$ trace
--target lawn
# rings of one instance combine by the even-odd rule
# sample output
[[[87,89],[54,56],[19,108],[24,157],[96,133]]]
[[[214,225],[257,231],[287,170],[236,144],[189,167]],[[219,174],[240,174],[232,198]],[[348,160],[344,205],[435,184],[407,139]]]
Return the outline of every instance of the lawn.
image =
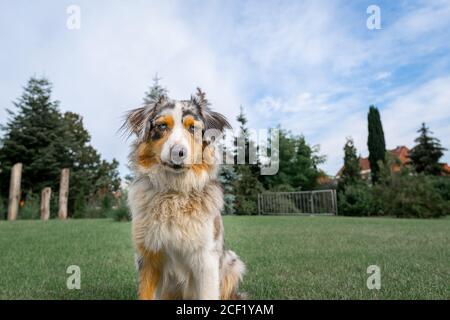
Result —
[[[259,217],[225,217],[226,244],[241,256],[249,267],[242,288],[254,299],[450,299],[450,219],[430,220],[375,218],[313,217]],[[135,299],[137,283],[130,232],[130,224],[104,219],[98,220],[41,221],[0,221],[0,299]],[[66,268],[71,265],[78,265],[81,269],[81,290],[68,290],[66,286]],[[381,269],[381,290],[369,290],[366,285],[368,265],[378,265]]]

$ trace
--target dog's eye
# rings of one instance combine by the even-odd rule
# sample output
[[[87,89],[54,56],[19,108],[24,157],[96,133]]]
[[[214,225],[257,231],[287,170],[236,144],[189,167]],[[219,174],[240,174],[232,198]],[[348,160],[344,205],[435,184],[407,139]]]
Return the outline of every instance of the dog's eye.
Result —
[[[189,131],[193,133],[194,133],[194,132],[196,128],[196,126],[195,125],[191,125],[189,128]]]
[[[163,123],[161,124],[160,125],[159,123],[158,128],[163,131],[167,129],[167,124]]]

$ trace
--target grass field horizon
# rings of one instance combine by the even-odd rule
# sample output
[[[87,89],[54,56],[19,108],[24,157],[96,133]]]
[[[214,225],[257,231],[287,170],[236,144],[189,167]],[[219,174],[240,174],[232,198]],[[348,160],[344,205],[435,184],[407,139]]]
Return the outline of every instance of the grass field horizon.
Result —
[[[224,216],[226,246],[238,253],[247,265],[247,271],[241,289],[248,293],[250,299],[450,299],[450,219],[421,220],[413,219],[325,217]],[[137,281],[129,223],[120,223],[107,219],[54,221],[23,220],[9,222],[0,220],[0,299],[136,299]],[[70,290],[66,288],[67,268],[71,265],[78,265],[81,269],[81,290]],[[378,265],[381,270],[381,290],[369,290],[366,285],[368,265]]]

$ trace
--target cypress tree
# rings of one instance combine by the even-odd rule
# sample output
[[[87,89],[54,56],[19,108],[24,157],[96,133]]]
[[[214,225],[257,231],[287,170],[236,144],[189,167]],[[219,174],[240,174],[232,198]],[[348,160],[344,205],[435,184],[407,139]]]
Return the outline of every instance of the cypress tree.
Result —
[[[446,149],[441,146],[439,139],[431,136],[432,133],[427,126],[423,122],[421,128],[417,131],[420,133],[419,137],[414,140],[418,144],[410,151],[409,157],[415,169],[418,173],[422,173],[433,175],[440,175],[442,171],[442,166],[439,162],[439,160],[443,155],[443,153]]]
[[[379,111],[376,107],[372,105],[369,110],[368,117],[368,141],[369,159],[371,171],[372,181],[373,185],[377,183],[379,179],[379,173],[380,169],[379,162],[384,162],[385,158],[386,148],[384,134],[381,120]]]

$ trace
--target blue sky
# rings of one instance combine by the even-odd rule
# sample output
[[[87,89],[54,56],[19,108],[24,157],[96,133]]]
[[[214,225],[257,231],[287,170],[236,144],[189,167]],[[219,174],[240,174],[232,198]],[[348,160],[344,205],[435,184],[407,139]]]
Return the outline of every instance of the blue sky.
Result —
[[[450,1],[433,0],[419,1],[117,1],[0,1],[0,122],[5,122],[6,108],[10,108],[31,75],[46,76],[54,83],[54,98],[61,101],[61,109],[79,112],[92,136],[92,144],[108,159],[115,157],[121,162],[121,172],[125,175],[128,144],[116,133],[125,110],[138,106],[154,75],[158,73],[173,98],[186,99],[199,85],[205,90],[214,107],[234,121],[240,105],[245,107],[251,127],[255,129],[273,127],[279,124],[297,134],[303,133],[310,144],[319,144],[328,161],[321,168],[334,175],[342,163],[344,138],[352,136],[360,153],[367,156],[366,114],[370,103],[378,106],[381,112],[388,149],[403,145],[411,146],[422,121],[426,122],[445,147],[450,149]],[[381,30],[370,30],[366,27],[367,7],[373,4],[381,8]],[[78,5],[81,10],[81,30],[69,30],[66,26],[68,5]],[[444,161],[450,162],[449,152],[445,153]]]

